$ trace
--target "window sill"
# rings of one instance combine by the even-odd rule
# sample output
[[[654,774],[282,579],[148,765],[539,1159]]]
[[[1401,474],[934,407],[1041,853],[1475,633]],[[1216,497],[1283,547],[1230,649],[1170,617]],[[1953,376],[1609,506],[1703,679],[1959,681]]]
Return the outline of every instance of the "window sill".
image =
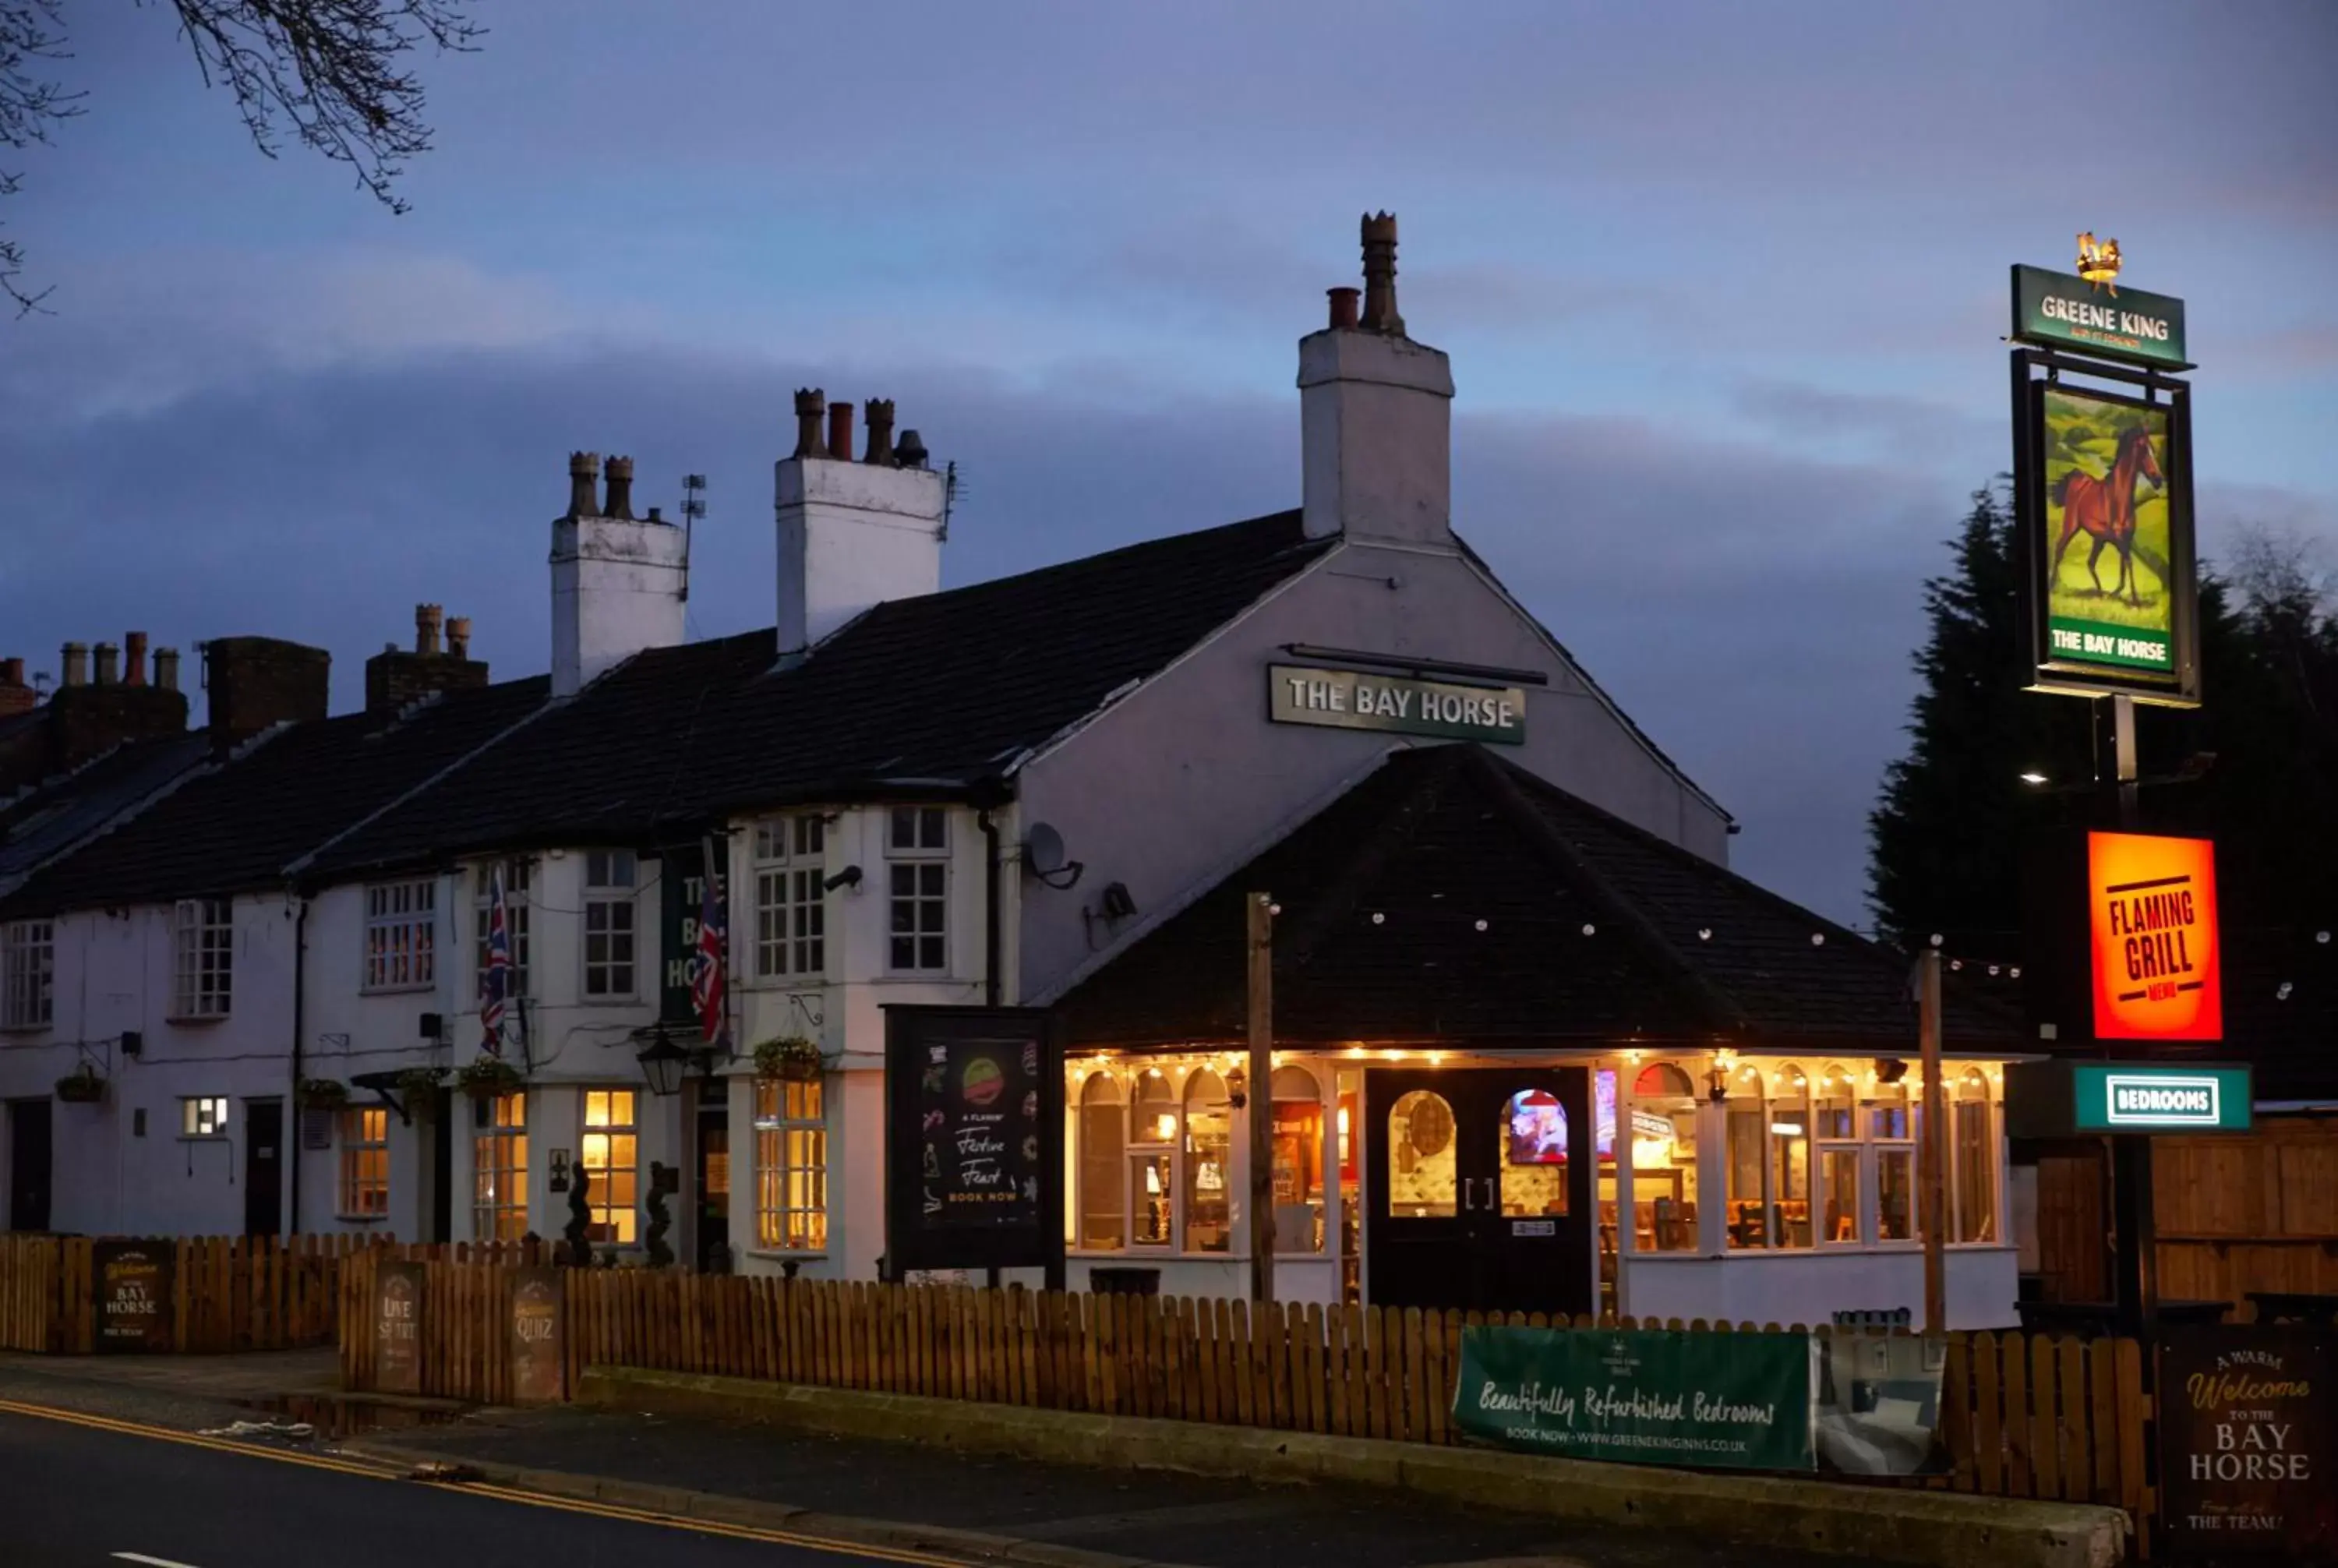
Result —
[[[182,1133],[177,1136],[176,1141],[184,1143],[227,1143],[231,1142],[231,1135],[225,1132],[205,1134],[190,1134]]]
[[[0,1034],[20,1035],[39,1034],[51,1031],[55,1027],[53,1020],[35,1023],[0,1023]]]
[[[231,1017],[231,1014],[227,1012],[208,1014],[167,1014],[164,1020],[166,1024],[175,1027],[209,1026],[227,1023]]]
[[[824,1262],[829,1259],[825,1250],[777,1250],[763,1248],[750,1248],[744,1255],[752,1259],[774,1262]]]
[[[399,995],[437,990],[437,983],[434,979],[417,982],[368,985],[360,985],[359,995],[365,996]]]
[[[347,1213],[338,1213],[335,1217],[337,1222],[350,1225],[378,1225],[387,1223],[388,1220],[388,1214],[373,1213],[363,1214]]]

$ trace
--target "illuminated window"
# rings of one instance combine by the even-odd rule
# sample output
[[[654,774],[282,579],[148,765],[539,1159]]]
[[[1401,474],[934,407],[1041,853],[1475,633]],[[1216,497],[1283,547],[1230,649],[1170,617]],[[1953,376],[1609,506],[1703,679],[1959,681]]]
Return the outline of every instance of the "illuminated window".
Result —
[[[198,1096],[182,1099],[182,1136],[190,1138],[216,1138],[228,1136],[231,1112],[230,1100],[224,1096]]]
[[[590,1176],[588,1239],[598,1243],[632,1245],[636,1234],[637,1165],[636,1092],[630,1090],[587,1090],[584,1094],[584,1111],[578,1163]]]
[[[1146,1069],[1136,1080],[1130,1124],[1131,1246],[1168,1247],[1174,1240],[1174,1187],[1172,1147],[1180,1128],[1176,1102],[1166,1077],[1159,1069]]]
[[[1565,1110],[1554,1094],[1542,1088],[1528,1088],[1512,1094],[1505,1102],[1500,1125],[1496,1128],[1501,1211],[1508,1216],[1552,1216],[1568,1213],[1568,1127]]]
[[[759,1247],[781,1250],[823,1251],[827,1243],[826,1141],[822,1082],[816,1078],[806,1080],[758,1080],[755,1086],[755,1124],[757,1171],[757,1236]]]
[[[1996,1209],[1998,1152],[1987,1079],[1978,1068],[1966,1071],[1957,1083],[1949,1109],[1954,1166],[1953,1194],[1956,1210],[1951,1238],[1959,1242],[1985,1243],[1997,1240]]]
[[[1449,1218],[1457,1213],[1458,1173],[1454,1115],[1449,1102],[1432,1091],[1416,1090],[1402,1095],[1390,1109],[1388,1126],[1389,1167],[1388,1210],[1390,1218]]]
[[[1659,1062],[1645,1066],[1635,1082],[1630,1144],[1634,1176],[1635,1247],[1642,1251],[1692,1252],[1697,1250],[1697,1122],[1699,1101],[1691,1075],[1677,1064]]]
[[[1804,1249],[1812,1245],[1811,1184],[1811,1126],[1812,1106],[1808,1079],[1802,1067],[1789,1063],[1773,1073],[1767,1109],[1771,1152],[1769,1220],[1773,1246]]]
[[[339,1117],[339,1213],[345,1218],[380,1218],[388,1213],[389,1166],[388,1142],[388,1110],[384,1107],[346,1109]]]
[[[1748,1063],[1737,1068],[1728,1081],[1725,1111],[1727,1171],[1726,1227],[1728,1244],[1732,1249],[1766,1249],[1770,1244],[1767,1205],[1769,1118],[1761,1068]]]
[[[1861,1240],[1861,1184],[1862,1152],[1857,1142],[1858,1110],[1854,1081],[1847,1067],[1833,1063],[1822,1073],[1812,1108],[1813,1131],[1819,1139],[1819,1197],[1822,1206],[1817,1240],[1825,1245],[1855,1243]]]
[[[1100,1071],[1090,1074],[1081,1089],[1077,1123],[1078,1142],[1079,1223],[1076,1245],[1089,1250],[1116,1250],[1123,1246],[1126,1211],[1125,1162],[1127,1143],[1126,1113],[1120,1087],[1111,1073]]]
[[[514,1093],[496,1096],[487,1102],[481,1124],[474,1138],[474,1238],[478,1240],[519,1240],[527,1233],[527,1144],[525,1094]]]
[[[1904,1081],[1887,1084],[1879,1083],[1867,1093],[1866,1119],[1874,1146],[1877,1196],[1875,1241],[1905,1242],[1915,1240],[1915,1191],[1916,1155],[1909,1091]]]
[[[1223,1080],[1213,1071],[1198,1068],[1187,1079],[1184,1099],[1185,1250],[1221,1252],[1231,1250],[1232,1145],[1232,1110]]]
[[[1274,1069],[1272,1075],[1272,1200],[1274,1204],[1274,1243],[1277,1252],[1321,1253],[1325,1241],[1323,1106],[1321,1086],[1307,1070],[1292,1065]]]
[[[435,980],[435,877],[367,886],[363,987],[370,991],[427,987]]]

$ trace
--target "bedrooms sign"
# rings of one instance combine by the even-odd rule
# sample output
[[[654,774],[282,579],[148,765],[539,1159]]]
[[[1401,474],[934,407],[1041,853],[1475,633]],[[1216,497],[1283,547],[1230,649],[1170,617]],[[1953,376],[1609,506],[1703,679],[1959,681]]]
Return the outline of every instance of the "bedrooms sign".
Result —
[[[1526,739],[1526,706],[1523,688],[1469,685],[1354,671],[1276,664],[1269,667],[1269,718],[1275,722],[1398,732],[1509,745],[1523,744]]]

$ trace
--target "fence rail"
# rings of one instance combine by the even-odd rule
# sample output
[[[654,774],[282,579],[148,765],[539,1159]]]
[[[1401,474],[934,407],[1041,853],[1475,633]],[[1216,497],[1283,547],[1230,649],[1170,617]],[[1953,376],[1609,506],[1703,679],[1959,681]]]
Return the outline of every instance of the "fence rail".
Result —
[[[739,1278],[641,1269],[562,1269],[567,1387],[591,1365],[670,1370],[1022,1406],[1439,1444],[1460,1441],[1449,1421],[1464,1326],[1662,1328],[1724,1333],[1782,1326],[1585,1318],[1282,1303],[1254,1310],[1248,1301]],[[2141,1526],[2153,1506],[2146,1463],[2151,1410],[2137,1341],[1986,1333],[1950,1335],[1940,1421],[1950,1474],[1906,1483],[2007,1496],[2099,1503],[2126,1508]],[[460,1249],[374,1250],[344,1273],[342,1362],[349,1387],[374,1388],[376,1345],[368,1318],[375,1260],[408,1256],[425,1260],[419,1369],[423,1393],[501,1404],[514,1396],[507,1303],[512,1268],[535,1257],[508,1248],[484,1260],[458,1259]]]
[[[346,1260],[371,1242],[369,1237],[310,1235],[288,1238],[202,1238],[147,1240],[143,1245],[170,1251],[172,1260],[170,1313],[172,1349],[192,1353],[281,1349],[332,1343],[338,1326],[341,1276]],[[0,1236],[0,1349],[61,1355],[90,1354],[99,1348],[97,1329],[103,1310],[94,1258],[99,1239]]]

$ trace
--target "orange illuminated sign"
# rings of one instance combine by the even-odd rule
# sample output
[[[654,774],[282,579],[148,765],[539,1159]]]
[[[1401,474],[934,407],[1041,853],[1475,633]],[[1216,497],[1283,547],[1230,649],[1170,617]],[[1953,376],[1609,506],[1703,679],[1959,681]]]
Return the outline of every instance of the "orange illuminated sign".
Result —
[[[2212,840],[2093,832],[2088,836],[2094,1034],[2100,1040],[2221,1041],[2221,959]]]

